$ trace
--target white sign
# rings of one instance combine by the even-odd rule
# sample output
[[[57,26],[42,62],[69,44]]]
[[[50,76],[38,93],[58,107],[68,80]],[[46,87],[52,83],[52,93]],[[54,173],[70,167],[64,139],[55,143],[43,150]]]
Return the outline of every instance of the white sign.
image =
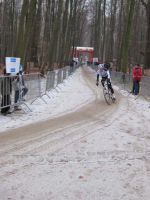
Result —
[[[8,73],[15,74],[19,72],[20,64],[20,58],[12,57],[7,57],[5,58],[6,64],[6,73]]]

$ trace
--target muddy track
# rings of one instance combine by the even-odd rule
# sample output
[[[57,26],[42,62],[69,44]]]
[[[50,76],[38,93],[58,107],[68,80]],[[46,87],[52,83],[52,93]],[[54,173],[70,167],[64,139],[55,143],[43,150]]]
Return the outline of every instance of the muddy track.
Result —
[[[9,164],[17,162],[16,157],[20,157],[19,162],[23,161],[27,155],[49,155],[61,150],[70,144],[93,133],[97,128],[100,129],[104,126],[103,125],[108,123],[108,120],[113,120],[113,115],[116,111],[121,101],[117,95],[117,103],[110,106],[108,106],[104,100],[101,87],[95,87],[95,78],[93,72],[88,70],[88,68],[83,68],[82,73],[84,80],[83,84],[87,84],[93,94],[94,100],[90,103],[82,107],[75,112],[72,112],[63,116],[33,124],[16,129],[1,133],[0,138],[0,161],[1,169],[4,169]],[[0,177],[6,176],[5,169],[4,173],[0,172]],[[21,169],[24,165],[23,163],[19,168]]]

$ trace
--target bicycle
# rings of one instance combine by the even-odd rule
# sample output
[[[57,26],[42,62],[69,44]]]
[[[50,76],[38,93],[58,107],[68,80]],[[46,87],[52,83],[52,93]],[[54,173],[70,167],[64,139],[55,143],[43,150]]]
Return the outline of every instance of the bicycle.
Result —
[[[111,92],[110,88],[108,86],[108,82],[106,81],[104,82],[103,93],[105,100],[108,105],[112,105],[111,104],[116,102],[116,99],[114,98],[112,93]]]

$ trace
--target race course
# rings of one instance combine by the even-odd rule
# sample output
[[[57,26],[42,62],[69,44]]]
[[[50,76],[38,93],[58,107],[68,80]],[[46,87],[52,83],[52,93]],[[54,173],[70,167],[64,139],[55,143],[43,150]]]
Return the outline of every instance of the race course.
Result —
[[[77,200],[81,199],[86,200],[149,200],[150,192],[149,193],[150,177],[150,134],[148,114],[150,111],[138,109],[138,104],[132,102],[128,96],[124,96],[118,91],[116,91],[117,102],[111,105],[107,105],[104,99],[101,85],[98,88],[95,84],[95,75],[92,70],[85,66],[82,68],[78,69],[79,77],[79,82],[89,88],[93,96],[92,100],[86,103],[81,103],[79,107],[71,110],[55,117],[6,131],[0,133],[0,199],[5,200],[21,200],[19,199],[32,200]],[[68,99],[64,104],[70,104]]]

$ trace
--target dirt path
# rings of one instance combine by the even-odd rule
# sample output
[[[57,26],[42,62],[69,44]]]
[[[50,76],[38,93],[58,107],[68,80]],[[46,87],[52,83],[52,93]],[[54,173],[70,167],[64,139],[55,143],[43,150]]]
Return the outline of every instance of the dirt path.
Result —
[[[102,123],[105,122],[105,118],[111,118],[112,114],[116,111],[119,103],[119,101],[111,106],[108,106],[105,102],[103,98],[101,88],[96,88],[95,83],[94,77],[92,73],[85,69],[83,69],[83,76],[86,83],[91,89],[95,98],[93,102],[89,104],[84,106],[80,109],[75,112],[53,119],[48,120],[43,122],[43,121],[36,124],[32,124],[27,126],[12,130],[7,132],[1,133],[0,138],[0,157],[10,153],[22,153],[24,154],[30,152],[38,152],[38,149],[40,149],[40,154],[44,149],[48,150],[46,146],[54,142],[54,138],[56,137],[56,140],[64,138],[76,136],[80,132],[79,129],[87,126],[90,124],[94,125],[98,123]],[[75,133],[69,132],[74,128]],[[69,134],[62,135],[67,132]],[[46,141],[47,145],[43,142]],[[82,137],[82,134],[79,135]]]

